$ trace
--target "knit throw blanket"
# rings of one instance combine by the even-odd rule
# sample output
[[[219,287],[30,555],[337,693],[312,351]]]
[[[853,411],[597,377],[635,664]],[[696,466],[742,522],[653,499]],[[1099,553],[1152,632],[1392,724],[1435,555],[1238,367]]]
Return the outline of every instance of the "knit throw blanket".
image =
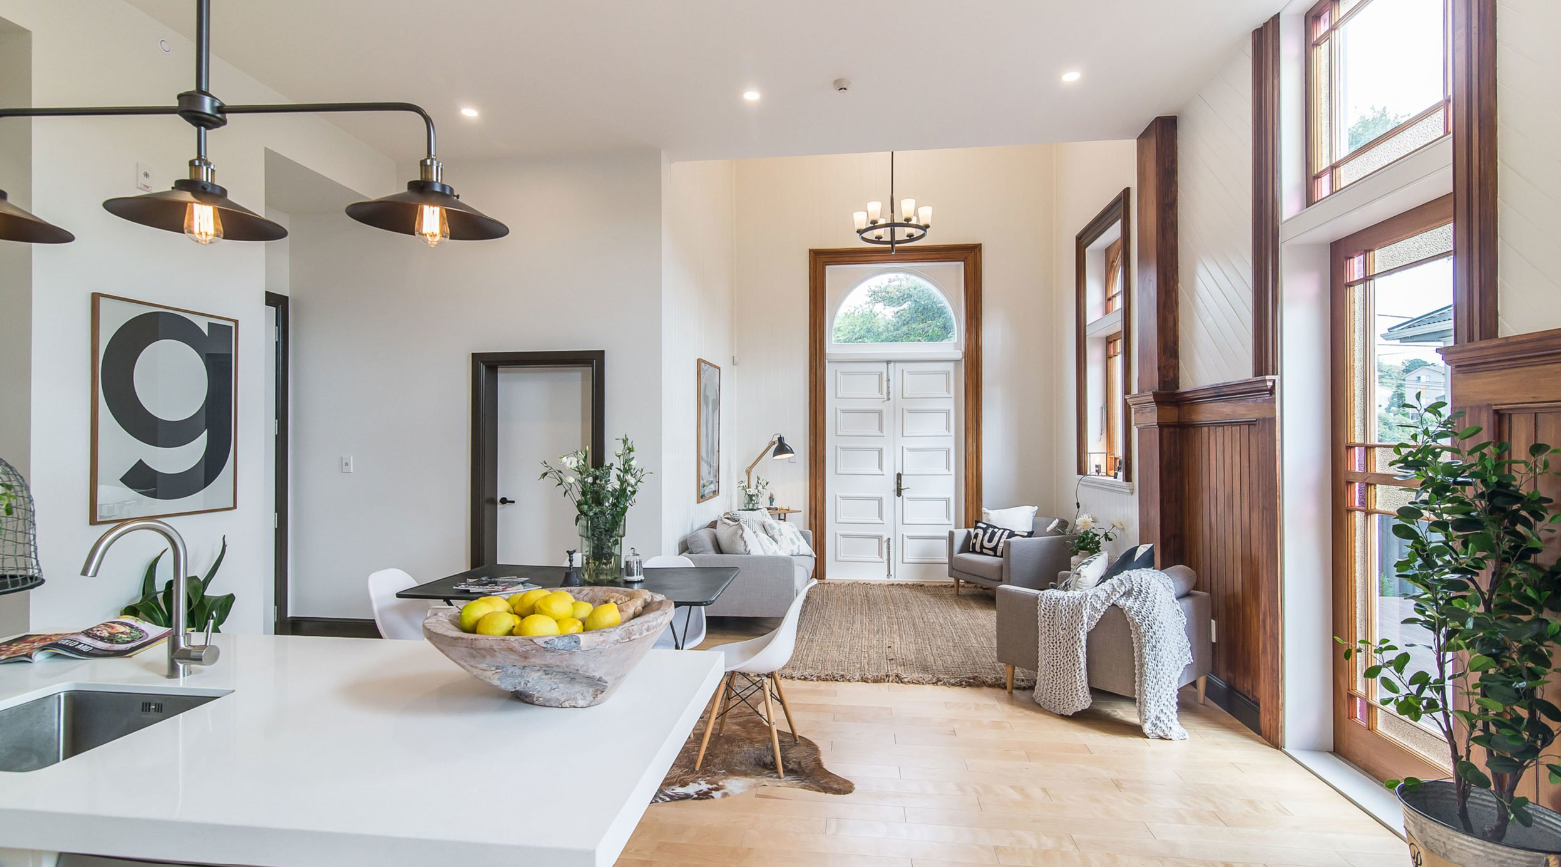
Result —
[[[1138,711],[1143,731],[1147,737],[1180,740],[1189,736],[1178,720],[1177,683],[1184,667],[1193,661],[1186,633],[1186,618],[1176,600],[1172,579],[1157,569],[1142,569],[1126,572],[1085,591],[1047,590],[1040,595],[1038,609],[1040,667],[1034,694],[1035,701],[1047,710],[1067,717],[1091,706],[1086,666],[1086,638],[1111,604],[1122,608],[1129,623],[1135,660]]]

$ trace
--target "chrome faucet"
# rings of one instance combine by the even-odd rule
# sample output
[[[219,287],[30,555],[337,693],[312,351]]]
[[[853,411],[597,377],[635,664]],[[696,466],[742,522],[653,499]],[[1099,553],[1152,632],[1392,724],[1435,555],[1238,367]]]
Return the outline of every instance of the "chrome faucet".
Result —
[[[147,519],[134,519],[112,526],[90,549],[81,574],[86,577],[96,577],[107,550],[117,541],[135,530],[149,530],[162,536],[170,543],[173,574],[170,617],[172,632],[168,641],[168,656],[167,677],[175,679],[183,676],[187,667],[211,665],[219,656],[218,648],[210,643],[212,622],[205,624],[206,633],[202,645],[189,644],[186,601],[188,579],[186,570],[187,552],[185,542],[177,531],[162,521]]]

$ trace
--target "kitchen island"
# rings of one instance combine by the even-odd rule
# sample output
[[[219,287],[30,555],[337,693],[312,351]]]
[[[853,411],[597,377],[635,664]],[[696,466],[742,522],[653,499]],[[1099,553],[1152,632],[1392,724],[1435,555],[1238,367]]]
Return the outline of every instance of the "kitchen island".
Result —
[[[0,710],[69,688],[221,696],[133,733],[37,771],[0,772],[0,849],[45,850],[152,860],[265,867],[374,867],[612,865],[718,685],[722,671],[719,654],[653,650],[606,703],[593,708],[555,709],[526,705],[464,673],[426,642],[219,634],[220,660],[177,681],[163,676],[167,658],[159,647],[127,660],[78,661],[59,658],[0,666]]]

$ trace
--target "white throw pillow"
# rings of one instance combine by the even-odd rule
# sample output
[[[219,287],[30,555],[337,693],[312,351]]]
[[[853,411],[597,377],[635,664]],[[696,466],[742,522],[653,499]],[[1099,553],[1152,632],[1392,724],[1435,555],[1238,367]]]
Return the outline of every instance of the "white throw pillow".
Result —
[[[764,512],[740,511],[723,515],[717,526],[717,539],[724,554],[744,554],[771,555],[784,553],[774,540],[766,533],[763,522],[769,517]]]
[[[765,523],[765,534],[774,542],[781,553],[792,556],[815,556],[814,552],[802,535],[800,529],[790,523],[772,520]]]
[[[744,528],[741,522],[728,516],[724,516],[716,522],[715,530],[717,545],[722,554],[749,554],[749,549],[744,540]]]
[[[1105,551],[1091,556],[1079,564],[1064,583],[1060,589],[1071,591],[1085,591],[1094,588],[1100,581],[1109,564]]]
[[[1018,532],[1028,533],[1032,531],[1034,520],[1038,507],[1032,506],[1021,506],[1007,509],[993,510],[982,508],[982,521],[986,523]]]

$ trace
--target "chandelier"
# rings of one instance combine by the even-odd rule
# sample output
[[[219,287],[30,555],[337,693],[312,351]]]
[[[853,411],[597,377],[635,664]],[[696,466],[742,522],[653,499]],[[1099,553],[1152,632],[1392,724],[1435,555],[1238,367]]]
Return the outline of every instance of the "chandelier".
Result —
[[[484,240],[505,237],[508,227],[459,200],[452,187],[443,182],[441,163],[436,159],[435,125],[425,109],[411,103],[379,102],[249,105],[227,105],[210,92],[210,0],[197,0],[196,88],[178,94],[173,106],[70,107],[66,108],[0,108],[0,117],[104,117],[177,115],[196,129],[196,157],[189,162],[189,177],[175,181],[171,190],[130,197],[112,198],[102,203],[107,211],[130,222],[185,235],[203,246],[224,239],[243,241],[270,241],[287,237],[286,228],[228,199],[227,190],[216,183],[215,167],[207,153],[207,132],[226,126],[229,115],[361,112],[408,112],[420,116],[426,128],[426,158],[420,161],[419,179],[408,182],[405,192],[347,206],[346,214],[354,220],[376,228],[419,237],[432,247],[446,240]],[[0,239],[29,243],[67,243],[75,236],[9,202],[0,189]]]
[[[853,212],[854,229],[862,241],[869,244],[889,247],[892,255],[898,245],[917,242],[925,238],[930,227],[932,209],[931,205],[923,205],[918,209],[915,198],[906,198],[899,200],[900,207],[898,220],[895,214],[895,152],[890,153],[890,168],[889,212],[884,215],[882,202],[876,201],[867,202],[867,210]]]

